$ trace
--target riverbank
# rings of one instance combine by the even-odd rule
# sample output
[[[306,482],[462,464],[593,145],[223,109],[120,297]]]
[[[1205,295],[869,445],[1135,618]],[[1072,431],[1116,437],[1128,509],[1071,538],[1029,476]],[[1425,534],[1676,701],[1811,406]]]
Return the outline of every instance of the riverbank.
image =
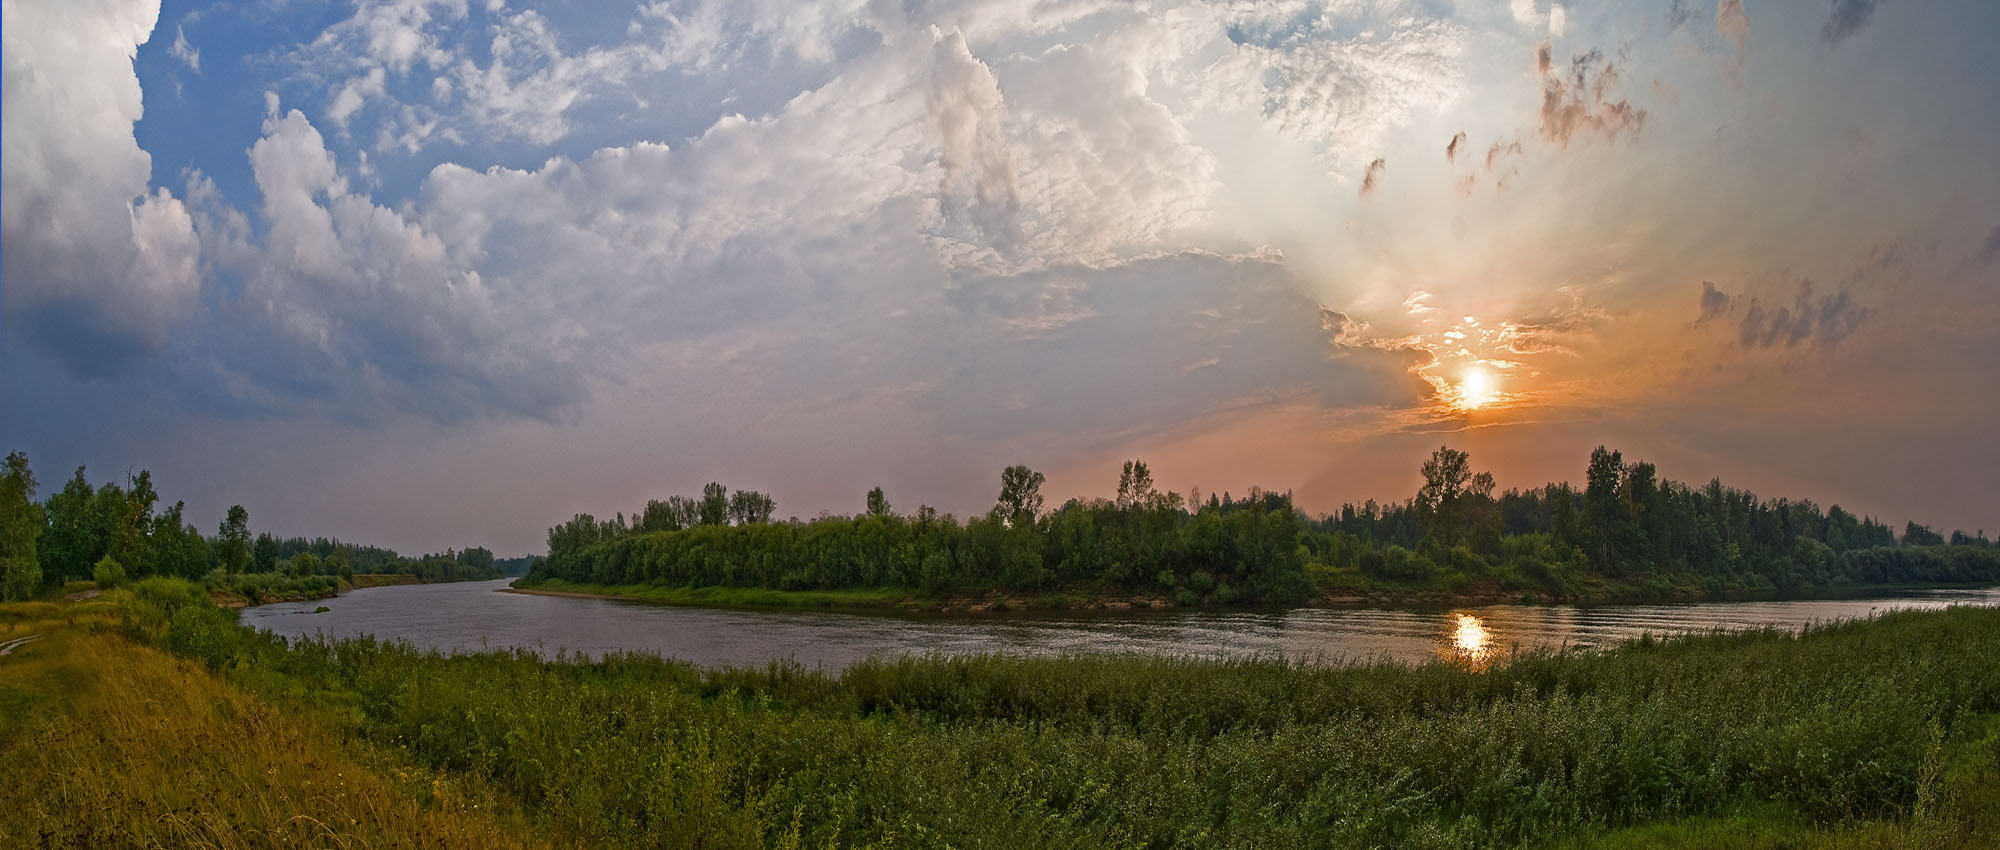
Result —
[[[989,614],[1015,612],[1266,609],[1274,605],[1260,602],[1177,601],[1163,594],[1121,594],[1082,589],[1029,594],[994,591],[983,594],[927,595],[903,588],[791,591],[762,588],[712,587],[676,587],[646,584],[602,585],[550,579],[529,584],[519,580],[505,592],[543,595],[626,600],[705,608],[776,610],[805,609],[883,611],[916,614]],[[1393,588],[1348,586],[1312,595],[1285,607],[1450,609],[1505,604],[1534,605],[1595,605],[1866,598],[1919,591],[1986,587],[1985,583],[1826,585],[1787,589],[1729,589],[1709,591],[1696,586],[1676,586],[1616,584],[1581,585],[1565,593],[1502,590],[1495,582],[1467,583],[1455,588]]]
[[[1604,653],[1532,654],[1483,670],[1443,663],[1328,669],[1279,663],[1118,657],[881,659],[828,674],[783,664],[710,671],[643,655],[556,664],[514,651],[442,656],[369,640],[287,643],[238,627],[189,588],[158,581],[84,602],[0,606],[0,636],[46,634],[0,663],[0,787],[22,789],[0,813],[0,836],[30,836],[51,847],[118,843],[355,846],[418,840],[426,846],[537,845],[623,847],[1512,847],[1531,848],[1985,848],[2000,825],[2000,687],[1989,661],[2000,649],[2000,609],[1907,612],[1807,629],[1642,642]]]
[[[375,574],[356,574],[351,577],[333,576],[292,577],[275,574],[245,574],[228,580],[225,585],[208,587],[208,594],[212,602],[224,608],[241,608],[265,604],[308,601],[330,598],[351,590],[364,588],[418,584],[421,580],[413,574],[379,573]]]

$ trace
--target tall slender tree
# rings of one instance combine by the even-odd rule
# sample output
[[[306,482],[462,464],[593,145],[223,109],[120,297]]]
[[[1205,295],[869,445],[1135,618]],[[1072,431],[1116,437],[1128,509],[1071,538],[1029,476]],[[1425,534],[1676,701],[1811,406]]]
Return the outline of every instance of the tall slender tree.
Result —
[[[4,468],[0,470],[0,599],[17,600],[30,597],[43,585],[43,574],[36,547],[43,525],[43,509],[33,501],[37,484],[30,469],[27,457],[19,452],[12,452],[5,459]]]
[[[248,520],[247,510],[240,505],[231,505],[218,530],[218,543],[220,547],[220,561],[227,574],[232,577],[241,572],[250,559]]]

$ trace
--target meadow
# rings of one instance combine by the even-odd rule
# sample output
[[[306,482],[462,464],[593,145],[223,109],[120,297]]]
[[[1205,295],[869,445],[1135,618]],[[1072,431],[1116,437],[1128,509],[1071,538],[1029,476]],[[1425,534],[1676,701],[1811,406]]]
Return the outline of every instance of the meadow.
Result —
[[[1481,671],[1448,664],[1343,668],[1134,657],[881,659],[831,674],[782,664],[747,670],[707,670],[643,655],[549,662],[524,652],[442,656],[365,639],[288,644],[242,628],[187,583],[153,578],[85,604],[27,603],[6,608],[7,633],[50,633],[0,662],[0,697],[7,709],[0,786],[18,790],[0,814],[0,836],[52,846],[222,846],[961,847],[1983,847],[2000,834],[2000,610],[1962,608],[1822,626],[1801,635],[1765,632],[1639,642],[1611,652],[1526,655]]]

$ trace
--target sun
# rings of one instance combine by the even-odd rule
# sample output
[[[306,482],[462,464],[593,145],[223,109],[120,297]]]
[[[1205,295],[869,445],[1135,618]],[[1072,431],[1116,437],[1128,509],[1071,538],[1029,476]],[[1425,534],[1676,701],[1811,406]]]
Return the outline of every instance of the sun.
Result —
[[[1459,384],[1458,401],[1460,407],[1467,410],[1478,409],[1492,403],[1496,398],[1495,380],[1486,370],[1474,368],[1464,373]]]

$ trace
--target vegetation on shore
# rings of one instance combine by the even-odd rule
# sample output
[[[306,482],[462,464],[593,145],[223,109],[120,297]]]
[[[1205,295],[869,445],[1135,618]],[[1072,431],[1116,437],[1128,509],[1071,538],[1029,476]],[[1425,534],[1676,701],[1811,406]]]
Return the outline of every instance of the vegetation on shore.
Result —
[[[630,519],[580,515],[548,531],[549,553],[517,586],[581,588],[624,596],[717,604],[736,598],[776,606],[816,604],[845,595],[866,605],[965,608],[1002,600],[1034,607],[1083,607],[1108,604],[1381,603],[1501,601],[1616,601],[1843,591],[1851,587],[2000,582],[2000,550],[1983,533],[1943,535],[1910,521],[1899,538],[1886,523],[1805,500],[1765,499],[1714,481],[1698,488],[1659,479],[1653,466],[1600,447],[1591,456],[1582,490],[1563,483],[1495,494],[1492,476],[1474,472],[1467,454],[1445,447],[1423,464],[1424,487],[1411,499],[1385,505],[1369,502],[1314,519],[1296,509],[1288,494],[1253,490],[1246,498],[1157,491],[1143,461],[1124,464],[1115,500],[1072,501],[1044,511],[1040,474],[1010,466],[993,510],[963,522],[925,507],[898,515],[877,487],[860,515],[774,522],[769,497],[708,485],[701,497],[654,500]]]
[[[155,575],[191,579],[207,585],[223,601],[243,604],[324,598],[347,588],[413,581],[430,582],[497,578],[526,571],[529,559],[496,560],[490,551],[477,547],[408,558],[388,549],[323,538],[278,538],[266,532],[251,537],[247,509],[232,505],[212,538],[184,520],[184,502],[162,509],[149,472],[141,469],[122,486],[113,481],[93,488],[80,466],[61,489],[37,503],[38,483],[24,454],[13,452],[0,467],[0,600],[26,599],[87,581],[102,589]]]
[[[772,847],[1984,847],[2000,826],[2000,610],[1963,608],[1825,625],[1797,635],[1770,631],[1639,642],[1608,653],[1535,653],[1480,670],[1447,664],[1324,669],[1273,662],[1129,658],[887,658],[829,674],[782,664],[751,670],[705,670],[643,654],[548,662],[528,652],[444,656],[367,639],[286,642],[241,628],[190,584],[152,578],[88,603],[0,605],[0,629],[53,631],[0,664],[2,785],[21,791],[0,813],[0,834],[60,846],[211,841],[224,846],[478,845]]]

